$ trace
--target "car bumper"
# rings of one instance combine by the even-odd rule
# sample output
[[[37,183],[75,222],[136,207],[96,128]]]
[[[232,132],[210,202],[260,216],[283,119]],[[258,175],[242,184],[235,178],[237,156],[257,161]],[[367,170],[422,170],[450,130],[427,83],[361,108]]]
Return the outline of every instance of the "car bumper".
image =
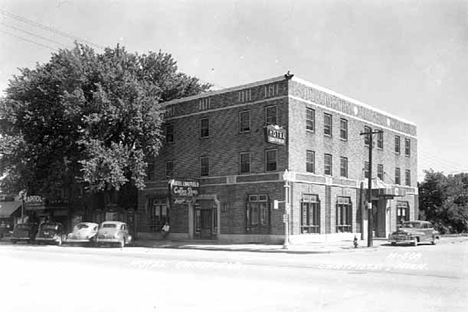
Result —
[[[98,243],[120,243],[121,241],[121,239],[119,238],[97,238],[96,241]]]
[[[72,239],[68,238],[65,242],[70,243],[90,243],[94,240],[92,239]]]
[[[414,237],[407,236],[405,237],[393,237],[389,239],[389,242],[393,244],[399,243],[404,244],[408,244],[414,242]]]
[[[39,242],[57,242],[61,239],[57,237],[53,238],[36,237],[36,241]]]

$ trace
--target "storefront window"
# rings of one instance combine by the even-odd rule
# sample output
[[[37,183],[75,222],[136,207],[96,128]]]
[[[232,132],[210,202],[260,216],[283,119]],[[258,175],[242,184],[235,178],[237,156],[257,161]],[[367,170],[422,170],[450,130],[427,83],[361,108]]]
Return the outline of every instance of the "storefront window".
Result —
[[[246,207],[246,229],[248,233],[264,233],[269,231],[270,221],[270,207],[268,197],[267,195],[249,195]]]
[[[150,199],[148,205],[148,210],[149,230],[152,232],[160,232],[164,224],[169,221],[169,216],[168,212],[166,198],[162,199]]]
[[[320,233],[320,202],[317,195],[303,195],[301,206],[301,234],[314,233]]]
[[[336,209],[336,231],[337,233],[344,232],[352,232],[352,206],[351,201],[349,197],[338,197],[338,199]]]

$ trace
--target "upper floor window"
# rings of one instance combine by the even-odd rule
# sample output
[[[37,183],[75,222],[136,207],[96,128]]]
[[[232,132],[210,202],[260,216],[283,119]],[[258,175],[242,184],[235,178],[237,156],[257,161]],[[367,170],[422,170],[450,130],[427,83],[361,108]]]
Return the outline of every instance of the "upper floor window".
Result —
[[[204,118],[200,120],[200,137],[202,138],[209,137],[210,133],[210,125],[209,118]]]
[[[332,175],[332,155],[328,154],[325,154],[324,157],[324,174],[327,175]]]
[[[172,161],[167,161],[166,164],[166,170],[165,175],[166,179],[174,178],[174,162]]]
[[[247,152],[245,153],[240,153],[240,173],[249,173],[251,169],[251,154]]]
[[[275,106],[268,106],[266,107],[265,108],[265,121],[266,125],[277,125],[277,107]]]
[[[274,150],[267,150],[265,151],[266,167],[266,171],[273,171],[277,170],[277,151],[276,149]]]
[[[165,136],[165,141],[166,143],[170,143],[174,142],[174,125],[170,124],[166,124],[164,128]]]
[[[149,162],[147,168],[147,178],[150,182],[151,181],[155,180],[155,166],[153,162]]]
[[[401,149],[400,144],[400,136],[396,135],[395,138],[395,153],[400,154]]]
[[[383,181],[384,177],[384,169],[383,164],[378,164],[377,167],[377,177],[381,180]]]
[[[377,148],[382,149],[383,149],[383,143],[384,145],[383,138],[383,131],[377,133]]]
[[[372,134],[368,134],[364,135],[364,142],[365,146],[370,146],[371,138],[372,138]],[[366,126],[364,128],[364,133],[371,133],[371,131],[372,131],[370,127]]]
[[[210,109],[211,103],[211,98],[202,98],[204,99],[199,99],[199,111],[206,110]]]
[[[405,139],[405,155],[409,157],[410,155],[411,146],[411,142],[410,139]]]
[[[343,177],[348,177],[348,158],[344,157],[340,157],[340,176]]]
[[[324,114],[324,134],[328,136],[332,136],[332,115],[325,113]]]
[[[201,157],[200,160],[200,176],[209,176],[210,168],[210,164],[209,157]]]
[[[315,173],[315,152],[313,151],[307,150],[306,153],[306,172]]]
[[[278,84],[274,84],[274,85],[265,86],[264,89],[265,98],[268,97],[278,96],[279,94],[279,86]]]
[[[246,90],[240,91],[239,90],[238,97],[238,101],[241,102],[246,102],[251,101],[251,89]]]
[[[344,140],[348,140],[348,121],[345,119],[341,118],[340,121],[340,139]]]
[[[250,130],[250,111],[246,110],[248,111],[243,111],[239,113],[239,132],[249,132]]]
[[[405,185],[407,186],[411,186],[411,172],[410,170],[406,170],[405,173]]]
[[[401,183],[401,175],[400,168],[396,167],[398,168],[395,168],[395,184],[400,185]]]
[[[315,110],[310,108],[306,108],[306,130],[315,131]]]
[[[369,178],[369,163],[370,162],[366,161],[364,163],[364,178]]]
[[[164,115],[166,118],[171,117],[175,115],[175,105],[169,105],[171,106],[167,106],[165,110]]]

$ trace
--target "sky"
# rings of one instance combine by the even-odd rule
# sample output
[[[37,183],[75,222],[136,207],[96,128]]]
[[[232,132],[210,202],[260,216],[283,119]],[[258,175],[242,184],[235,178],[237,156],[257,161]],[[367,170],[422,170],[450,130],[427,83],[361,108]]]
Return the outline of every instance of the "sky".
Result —
[[[119,44],[131,52],[145,53],[160,50],[172,54],[177,61],[179,70],[214,85],[213,89],[221,89],[279,76],[289,71],[296,76],[418,124],[418,181],[424,178],[423,171],[431,169],[449,174],[468,172],[468,0],[270,0],[233,1],[229,0],[162,0],[0,0],[0,93],[8,86],[8,80],[19,73],[18,68],[34,68],[37,63],[46,63],[58,48],[72,48],[74,39],[89,44],[99,52],[105,47],[114,47]]]

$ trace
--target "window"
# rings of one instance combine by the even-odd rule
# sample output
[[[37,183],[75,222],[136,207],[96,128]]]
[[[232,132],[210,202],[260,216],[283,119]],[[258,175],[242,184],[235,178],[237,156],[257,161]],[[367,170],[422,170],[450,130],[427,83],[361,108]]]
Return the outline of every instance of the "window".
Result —
[[[238,94],[238,101],[241,102],[246,102],[251,101],[251,91],[250,89],[248,90],[240,91]]]
[[[172,106],[167,106],[165,110],[164,115],[166,118],[171,117],[173,117],[175,114],[175,105],[170,105]]]
[[[344,157],[340,157],[340,176],[343,177],[348,177],[348,158]]]
[[[310,108],[306,108],[306,130],[313,131],[315,131],[315,110],[314,110]]]
[[[174,177],[174,162],[172,161],[167,161],[166,164],[166,173],[165,175],[166,179],[169,179]]]
[[[301,205],[301,234],[314,233],[320,233],[320,203],[317,195],[310,195],[304,194]]]
[[[166,124],[164,128],[165,134],[165,141],[166,143],[170,143],[174,142],[174,125],[170,124]]]
[[[411,172],[410,170],[406,170],[405,173],[405,185],[407,186],[411,186]]]
[[[154,163],[150,162],[149,161],[147,168],[147,178],[150,182],[151,181],[155,180],[155,167]]]
[[[368,135],[364,135],[364,142],[365,146],[370,146],[371,138],[372,138],[372,134],[366,134]],[[371,131],[372,131],[370,127],[366,126],[364,128],[364,133],[371,133]]]
[[[265,108],[265,121],[266,125],[277,125],[277,107],[275,106],[268,106],[266,107]]]
[[[209,98],[203,98],[205,99],[200,99],[199,102],[199,109],[200,111],[205,110],[206,110],[210,109],[211,103],[211,99]]]
[[[267,195],[248,195],[248,201],[246,207],[246,229],[247,233],[264,233],[269,231],[270,221],[270,207],[268,197]]]
[[[409,203],[404,201],[397,201],[397,220],[396,220],[398,225],[406,221],[409,221]]]
[[[337,233],[342,232],[352,232],[352,208],[351,201],[349,197],[338,197],[337,201],[336,212],[336,231]]]
[[[410,156],[411,144],[411,143],[410,139],[405,139],[405,154],[408,158]]]
[[[383,164],[378,164],[377,167],[377,177],[381,180],[383,181],[384,177],[384,171]]]
[[[364,164],[364,178],[367,179],[369,178],[369,162],[365,161]]]
[[[400,154],[400,136],[397,136],[396,134],[395,139],[395,153]]]
[[[265,94],[265,98],[269,97],[278,96],[279,94],[279,88],[278,84],[273,85],[265,86],[264,89]]]
[[[325,113],[324,116],[324,134],[328,136],[332,136],[332,115]]]
[[[348,139],[348,122],[347,120],[342,118],[341,120],[340,118],[340,139],[347,141]]]
[[[383,149],[383,131],[377,133],[377,148],[382,149]]]
[[[400,168],[395,168],[395,184],[400,185],[401,183],[401,175]]]
[[[240,156],[240,173],[249,173],[250,171],[250,162],[251,154],[249,153],[241,153]]]
[[[266,164],[266,171],[273,171],[277,170],[277,150],[268,150],[265,152]]]
[[[167,207],[167,202],[165,198],[163,199],[149,199],[148,202],[148,211],[147,209],[149,232],[160,232],[163,225],[167,222],[169,222],[169,215]]]
[[[209,118],[204,118],[200,120],[200,137],[202,138],[209,137],[210,131],[209,122]]]
[[[307,150],[306,153],[306,172],[315,173],[315,152],[313,151]]]
[[[244,132],[249,132],[250,130],[250,111],[243,111],[239,113],[239,130],[241,133]]]
[[[200,176],[208,176],[209,174],[209,157],[201,157],[200,160]]]
[[[324,174],[327,175],[332,175],[332,155],[328,154],[325,154],[324,157]]]

